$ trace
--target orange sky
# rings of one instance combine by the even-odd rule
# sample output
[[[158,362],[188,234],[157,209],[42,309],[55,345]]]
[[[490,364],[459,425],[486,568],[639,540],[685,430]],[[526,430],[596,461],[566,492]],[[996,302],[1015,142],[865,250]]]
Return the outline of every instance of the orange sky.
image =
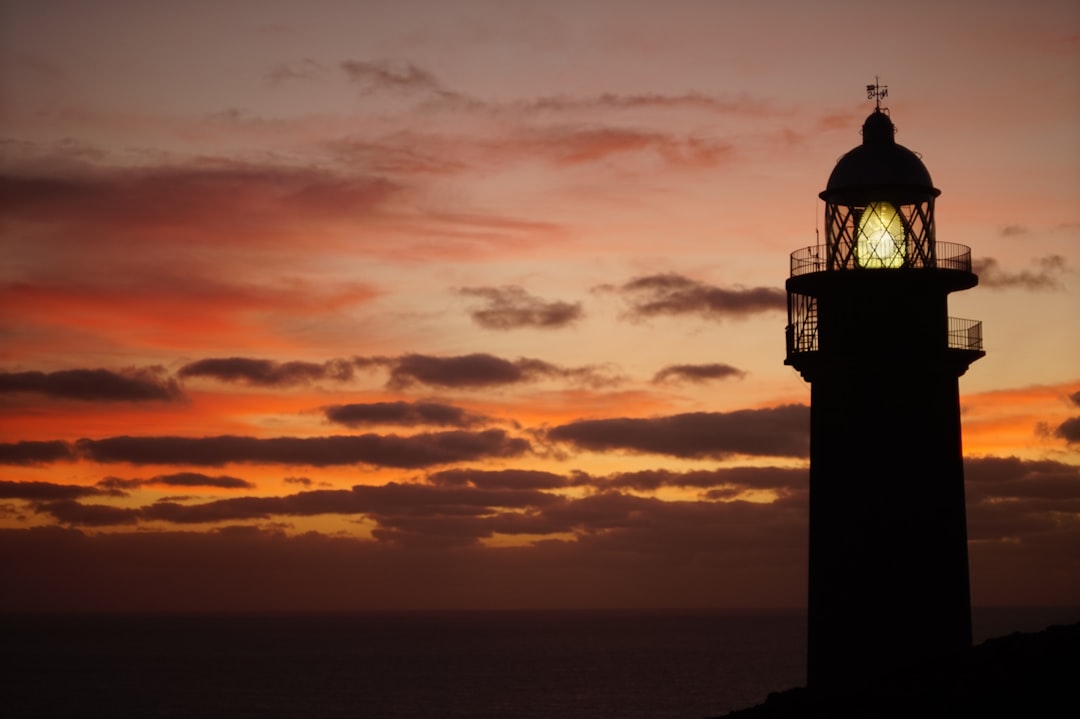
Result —
[[[783,363],[788,254],[814,242],[824,208],[818,196],[836,159],[859,142],[867,85],[880,76],[900,143],[920,153],[942,195],[936,204],[938,240],[971,246],[981,285],[951,298],[950,315],[982,320],[987,354],[961,380],[975,604],[1080,604],[1080,273],[1080,11],[1074,2],[821,2],[376,2],[0,2],[0,237],[5,259],[0,275],[0,574],[6,587],[0,608],[329,609],[477,607],[802,606],[804,599],[809,385]]]

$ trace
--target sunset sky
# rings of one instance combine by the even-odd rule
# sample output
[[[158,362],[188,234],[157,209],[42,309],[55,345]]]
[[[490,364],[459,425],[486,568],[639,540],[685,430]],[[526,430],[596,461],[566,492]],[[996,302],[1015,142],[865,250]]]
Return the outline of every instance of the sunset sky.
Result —
[[[0,609],[184,610],[801,606],[805,603],[809,386],[784,362],[785,286],[790,252],[816,243],[825,208],[817,195],[873,108],[864,91],[879,76],[900,143],[920,154],[938,188],[937,240],[971,246],[980,286],[950,298],[950,315],[981,320],[987,353],[961,380],[974,605],[1080,605],[1080,6],[1074,0],[877,2],[550,0],[543,2],[456,0],[194,2],[0,0],[0,333]]]

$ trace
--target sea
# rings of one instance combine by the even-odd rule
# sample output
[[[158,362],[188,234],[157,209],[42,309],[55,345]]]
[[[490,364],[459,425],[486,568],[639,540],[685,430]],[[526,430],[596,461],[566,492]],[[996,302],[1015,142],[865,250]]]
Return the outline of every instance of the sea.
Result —
[[[806,612],[799,610],[535,611],[202,615],[0,614],[0,713],[7,717],[137,717],[141,719],[213,717],[424,719],[432,718],[509,719],[702,719],[760,703],[771,693],[805,684]],[[973,620],[977,640],[1080,620],[1080,609],[976,609]]]

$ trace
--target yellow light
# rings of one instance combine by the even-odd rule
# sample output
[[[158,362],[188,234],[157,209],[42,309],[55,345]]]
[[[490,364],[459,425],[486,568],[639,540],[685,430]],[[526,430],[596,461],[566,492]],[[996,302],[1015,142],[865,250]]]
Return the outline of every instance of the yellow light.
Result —
[[[888,202],[873,202],[865,209],[859,222],[856,255],[859,266],[869,268],[895,268],[903,265],[905,257],[905,233],[901,217],[896,208]]]

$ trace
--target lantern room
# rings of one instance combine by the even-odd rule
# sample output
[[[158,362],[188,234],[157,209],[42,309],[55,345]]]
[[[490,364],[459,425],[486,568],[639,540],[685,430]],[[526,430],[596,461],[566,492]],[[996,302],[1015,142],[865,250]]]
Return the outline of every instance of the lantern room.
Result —
[[[895,127],[886,113],[878,107],[866,120],[862,129],[862,144],[844,155],[838,162],[830,176],[826,189],[818,195],[825,201],[826,269],[890,269],[934,266],[934,200],[940,193],[932,184],[929,173],[917,154],[895,142]]]

